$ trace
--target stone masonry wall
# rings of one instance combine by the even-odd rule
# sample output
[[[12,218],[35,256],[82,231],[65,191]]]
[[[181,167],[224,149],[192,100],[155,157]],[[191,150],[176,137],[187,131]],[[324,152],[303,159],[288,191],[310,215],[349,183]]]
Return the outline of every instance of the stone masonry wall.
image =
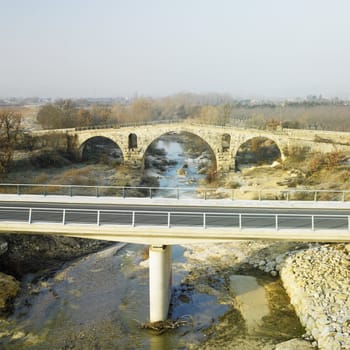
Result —
[[[304,325],[307,331],[317,342],[319,349],[331,350],[350,349],[350,295],[349,291],[350,283],[350,255],[344,245],[338,245],[334,246],[326,245],[292,253],[285,259],[279,259],[280,263],[277,267],[286,290],[289,295],[302,324]]]
[[[350,132],[335,132],[315,130],[295,130],[291,129],[271,130],[244,129],[227,126],[200,125],[183,122],[183,123],[144,125],[126,127],[104,128],[77,130],[73,129],[51,130],[44,130],[32,133],[33,136],[39,136],[42,140],[45,135],[55,133],[70,136],[79,151],[87,140],[94,137],[101,136],[108,138],[115,142],[121,149],[126,164],[142,166],[145,153],[150,143],[162,135],[171,132],[188,132],[198,136],[207,142],[215,155],[217,162],[218,171],[224,173],[235,169],[235,157],[238,149],[245,142],[255,137],[264,137],[272,140],[276,143],[280,150],[282,159],[285,158],[284,151],[293,151],[293,147],[306,147],[312,152],[320,152],[343,151],[350,157]],[[128,139],[130,134],[136,135],[137,139],[137,147],[129,150]],[[229,148],[224,151],[222,145],[224,135],[229,137]]]

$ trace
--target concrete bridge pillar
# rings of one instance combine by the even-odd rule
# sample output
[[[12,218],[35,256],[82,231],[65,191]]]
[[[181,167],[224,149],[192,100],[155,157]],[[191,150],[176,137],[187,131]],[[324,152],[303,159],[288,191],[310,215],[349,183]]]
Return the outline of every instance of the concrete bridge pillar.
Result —
[[[149,247],[149,279],[150,311],[150,322],[163,321],[167,319],[171,295],[172,285],[172,267],[171,246],[164,245],[156,246],[154,245]]]

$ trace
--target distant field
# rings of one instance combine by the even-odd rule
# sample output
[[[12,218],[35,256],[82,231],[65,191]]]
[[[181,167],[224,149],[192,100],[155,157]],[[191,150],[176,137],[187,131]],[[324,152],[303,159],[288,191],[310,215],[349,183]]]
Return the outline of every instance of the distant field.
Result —
[[[41,129],[40,125],[36,122],[36,118],[38,111],[40,108],[40,106],[22,106],[18,107],[16,106],[12,107],[8,107],[0,106],[0,111],[3,110],[12,110],[22,114],[23,119],[22,122],[22,126],[26,129]]]

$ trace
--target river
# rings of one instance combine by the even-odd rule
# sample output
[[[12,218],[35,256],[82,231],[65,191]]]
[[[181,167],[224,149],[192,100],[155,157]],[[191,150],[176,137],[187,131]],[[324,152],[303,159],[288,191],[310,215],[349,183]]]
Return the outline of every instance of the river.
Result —
[[[175,349],[214,349],[221,347],[232,349],[272,349],[274,343],[302,335],[302,330],[295,315],[288,304],[288,299],[279,281],[268,276],[236,266],[233,258],[231,267],[219,268],[220,264],[209,273],[200,262],[187,258],[186,247],[178,246],[173,247],[173,295],[171,307],[171,319],[187,319],[188,324],[161,334],[140,327],[141,323],[147,322],[149,315],[148,278],[147,260],[144,259],[147,247],[134,244],[117,244],[102,251],[68,263],[44,277],[32,274],[23,278],[21,295],[16,299],[14,312],[6,326],[2,331],[9,335],[0,337],[0,348],[11,350],[72,349],[148,349],[152,350]],[[205,176],[196,174],[196,159],[187,159],[183,143],[160,140],[158,146],[166,150],[168,158],[177,160],[177,164],[169,167],[160,177],[160,186],[191,186]],[[184,160],[188,165],[187,171],[188,177],[177,176],[178,169],[183,166]],[[267,302],[273,300],[273,311]]]

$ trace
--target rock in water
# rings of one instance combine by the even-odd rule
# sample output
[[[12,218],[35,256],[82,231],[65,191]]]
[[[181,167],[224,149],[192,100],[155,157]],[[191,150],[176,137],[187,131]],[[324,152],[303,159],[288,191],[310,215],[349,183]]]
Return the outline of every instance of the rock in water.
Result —
[[[185,176],[187,173],[185,169],[184,168],[180,168],[177,170],[177,174],[180,176]]]

